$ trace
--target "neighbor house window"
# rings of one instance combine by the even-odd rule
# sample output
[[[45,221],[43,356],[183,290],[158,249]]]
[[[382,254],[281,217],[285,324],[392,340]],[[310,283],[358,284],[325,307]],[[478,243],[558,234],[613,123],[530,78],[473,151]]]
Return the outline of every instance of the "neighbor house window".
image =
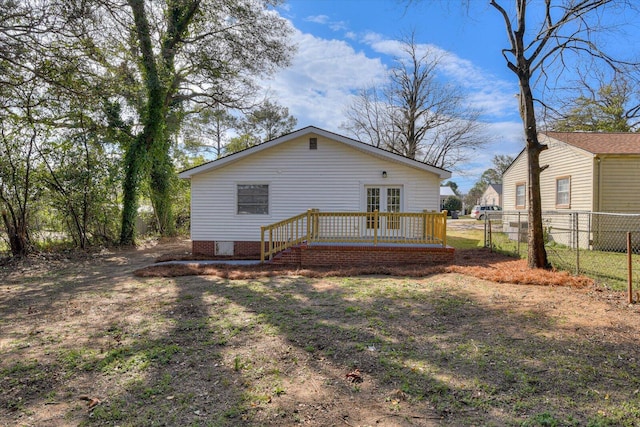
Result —
[[[526,205],[526,184],[524,183],[517,183],[516,186],[516,208],[519,209],[524,209]]]
[[[570,208],[570,177],[562,177],[556,179],[556,208]]]
[[[267,215],[269,212],[269,186],[266,184],[237,184],[237,214],[250,214]]]

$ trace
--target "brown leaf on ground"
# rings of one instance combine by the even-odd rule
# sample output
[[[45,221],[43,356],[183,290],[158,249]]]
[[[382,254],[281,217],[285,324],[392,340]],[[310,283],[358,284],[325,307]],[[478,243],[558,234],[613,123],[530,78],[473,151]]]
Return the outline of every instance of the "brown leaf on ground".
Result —
[[[267,264],[243,266],[223,264],[212,265],[201,264],[196,260],[189,264],[174,264],[152,265],[135,271],[134,275],[140,277],[171,277],[195,275],[211,275],[226,279],[238,280],[287,275],[315,278],[370,275],[383,275],[413,277],[422,277],[443,273],[457,273],[500,283],[527,284],[546,286],[554,286],[585,287],[593,284],[593,280],[584,276],[574,276],[566,272],[538,269],[529,269],[525,260],[491,252],[486,249],[458,250],[453,263],[437,265],[409,265],[395,266],[373,265],[352,267],[312,268],[301,269],[291,266]]]
[[[346,379],[353,383],[362,383],[363,379],[359,370],[360,369],[356,369],[351,372],[345,375]]]
[[[87,406],[89,411],[92,411],[95,407],[101,403],[100,399],[94,397],[82,396],[78,398],[81,400],[87,401]]]

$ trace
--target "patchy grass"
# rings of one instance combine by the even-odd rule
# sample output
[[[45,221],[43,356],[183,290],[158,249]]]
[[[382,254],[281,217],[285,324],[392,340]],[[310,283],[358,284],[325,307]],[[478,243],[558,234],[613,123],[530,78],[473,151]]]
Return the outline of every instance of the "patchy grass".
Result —
[[[640,327],[638,307],[625,305],[623,295],[586,283],[570,283],[564,275],[537,279],[546,286],[531,285],[533,274],[516,278],[521,261],[480,251],[460,252],[456,264],[437,271],[411,266],[402,270],[296,271],[282,270],[268,275],[265,270],[221,269],[214,275],[159,277],[133,276],[164,250],[158,249],[105,254],[83,262],[24,265],[0,272],[0,311],[4,314],[0,331],[0,419],[3,425],[200,425],[204,426],[333,425],[634,426],[640,424],[640,379],[636,335]],[[521,280],[522,284],[496,283],[479,276]],[[100,401],[89,409],[91,398]]]

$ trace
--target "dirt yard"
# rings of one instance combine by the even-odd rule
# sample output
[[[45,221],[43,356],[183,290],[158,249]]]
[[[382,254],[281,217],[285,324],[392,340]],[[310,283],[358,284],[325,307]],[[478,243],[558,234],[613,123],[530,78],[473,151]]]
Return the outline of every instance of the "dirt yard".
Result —
[[[534,426],[631,426],[640,425],[639,306],[626,304],[626,295],[566,274],[526,271],[522,262],[483,251],[458,251],[456,265],[424,268],[303,271],[185,266],[148,268],[158,257],[179,258],[189,253],[187,241],[174,241],[127,251],[104,251],[98,254],[39,257],[0,266],[0,426],[151,425],[237,426],[242,425],[381,426],[493,425]]]

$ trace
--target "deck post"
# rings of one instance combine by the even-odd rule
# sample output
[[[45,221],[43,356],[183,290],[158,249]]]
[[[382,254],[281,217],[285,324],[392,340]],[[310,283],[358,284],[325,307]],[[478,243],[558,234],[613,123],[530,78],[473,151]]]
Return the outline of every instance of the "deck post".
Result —
[[[446,232],[447,228],[446,223],[447,225],[447,217],[448,211],[443,209],[442,213],[441,234],[443,244],[443,247],[446,247],[447,241]]]
[[[307,212],[307,228],[306,239],[308,245],[311,241],[311,226],[312,228],[311,219],[312,209],[308,209]]]
[[[269,257],[270,261],[272,257],[274,243],[273,240],[273,228],[270,227],[269,230]]]
[[[378,213],[378,209],[374,210],[374,246],[377,246],[378,234],[378,222],[379,218]]]
[[[260,259],[261,263],[264,263],[265,257],[265,246],[264,242],[265,230],[265,226],[261,226],[261,257]]]

